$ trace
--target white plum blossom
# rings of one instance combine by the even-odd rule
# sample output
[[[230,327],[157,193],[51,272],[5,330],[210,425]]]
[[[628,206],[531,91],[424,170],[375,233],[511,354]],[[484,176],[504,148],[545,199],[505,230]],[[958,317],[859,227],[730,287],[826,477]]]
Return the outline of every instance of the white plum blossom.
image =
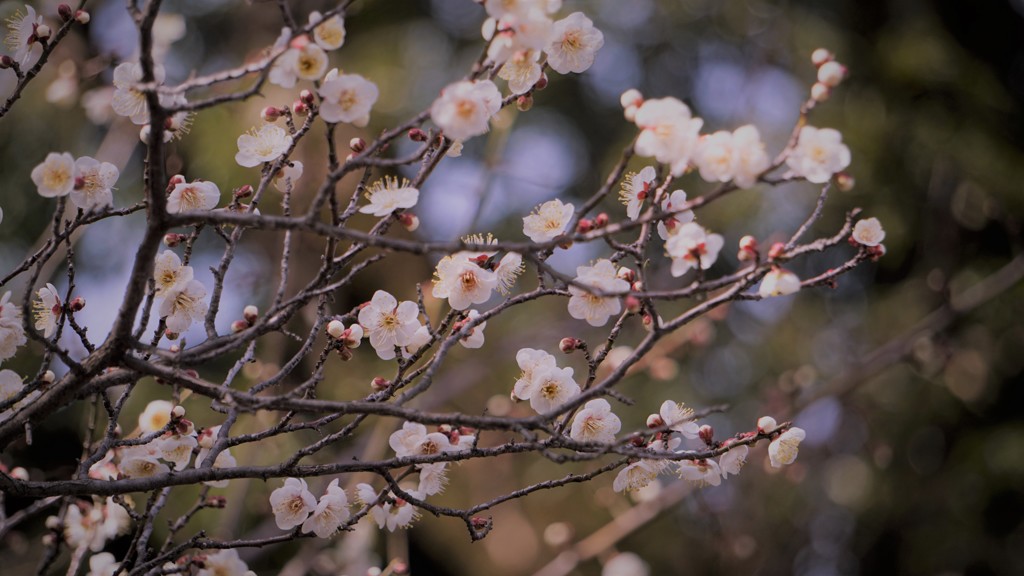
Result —
[[[208,304],[205,299],[207,292],[206,286],[194,278],[177,289],[167,293],[159,309],[160,318],[165,318],[167,328],[173,332],[181,334],[186,331],[193,322],[201,322],[208,309]]]
[[[174,464],[174,470],[180,471],[187,467],[191,459],[193,449],[197,447],[198,442],[194,435],[176,434],[169,434],[155,441],[161,459]]]
[[[73,189],[75,184],[75,160],[70,153],[51,153],[46,156],[44,161],[31,170],[31,178],[37,187],[37,191],[40,196],[51,198],[68,195]]]
[[[680,189],[672,192],[664,197],[661,202],[661,210],[672,215],[663,218],[658,221],[657,228],[659,236],[664,240],[668,240],[673,235],[680,230],[679,225],[688,223],[693,221],[695,216],[692,210],[678,211],[681,208],[686,205],[687,197],[686,192]]]
[[[701,226],[693,222],[689,222],[680,226],[678,232],[670,236],[666,244],[666,250],[672,259],[671,274],[675,277],[681,276],[693,268],[708,269],[714,264],[724,243],[723,237],[718,234],[710,234]]]
[[[488,46],[487,59],[491,62],[500,64],[516,57],[517,53],[527,51],[538,52],[547,46],[550,41],[554,23],[542,9],[534,8],[526,10],[520,10],[505,14],[496,21],[490,19],[484,24],[488,29],[493,22],[493,30],[488,30],[488,35],[492,37]]]
[[[154,445],[142,445],[140,446],[130,446],[123,449],[119,466],[121,473],[130,478],[143,478],[168,473],[170,469],[167,465],[159,461],[159,455]]]
[[[419,324],[417,329],[413,333],[408,343],[401,347],[402,356],[407,359],[412,357],[412,355],[424,346],[431,342],[433,337],[426,325]]]
[[[245,562],[241,560],[236,549],[222,549],[211,553],[206,554],[203,564],[203,568],[198,571],[196,576],[246,576],[252,573]]]
[[[193,270],[191,266],[183,266],[181,261],[177,254],[170,250],[164,250],[155,258],[154,271],[155,296],[163,297],[175,290],[182,288],[193,279]]]
[[[59,320],[63,313],[63,306],[56,288],[51,284],[47,283],[45,287],[41,288],[37,291],[38,298],[32,302],[35,321],[34,325],[35,329],[43,332],[45,338],[50,338],[56,330]]]
[[[17,348],[25,344],[27,340],[22,322],[22,316],[20,307],[10,302],[11,292],[7,291],[0,299],[0,362],[15,355]]]
[[[42,16],[37,14],[33,6],[25,5],[26,13],[22,14],[20,10],[16,10],[12,16],[8,19],[7,24],[9,30],[5,40],[7,47],[14,51],[12,58],[19,63],[23,69],[34,64],[41,55],[43,48],[36,38],[36,28],[44,22]]]
[[[426,495],[434,495],[442,492],[446,485],[448,480],[446,473],[446,462],[435,462],[437,463],[424,464],[418,465],[419,478],[418,491]]]
[[[274,490],[271,494],[269,500],[272,510],[275,516],[275,522],[281,530],[289,530],[304,523],[310,513],[316,509],[317,500],[309,490],[305,480],[296,478],[286,478],[284,485]]]
[[[571,284],[568,288],[571,296],[568,305],[568,311],[573,318],[585,320],[592,326],[604,326],[610,316],[617,314],[621,311],[621,304],[617,296],[600,296]],[[618,278],[616,266],[609,260],[600,259],[592,266],[583,266],[577,267],[576,282],[602,292],[623,292],[631,289],[628,281]]]
[[[500,110],[502,101],[500,92],[495,84],[488,79],[478,81],[459,81],[446,87],[432,105],[430,113],[433,121],[444,133],[450,139],[462,141],[489,131],[489,119]]]
[[[850,149],[842,142],[842,136],[838,131],[828,128],[821,129],[810,126],[805,126],[800,130],[797,145],[787,158],[786,162],[796,176],[804,177],[809,182],[822,184],[828,181],[833,175],[849,166],[851,159]]]
[[[86,576],[115,576],[119,562],[115,559],[114,555],[108,552],[102,552],[92,555],[89,559],[89,571]]]
[[[712,459],[703,459],[701,460],[683,460],[678,463],[678,475],[683,479],[698,487],[710,486],[717,486],[721,484],[722,477],[720,468],[718,462]]]
[[[115,88],[111,101],[114,112],[119,115],[129,117],[134,124],[143,125],[149,123],[149,111],[145,93],[136,87],[142,82],[143,74],[141,64],[132,62],[124,62],[115,68],[113,74],[113,84]],[[155,64],[153,73],[156,84],[161,84],[164,80],[165,74],[164,67]]]
[[[877,246],[883,242],[885,238],[885,232],[878,218],[873,217],[858,221],[854,227],[852,235],[853,240],[862,245],[872,247]]]
[[[399,457],[433,455],[456,450],[451,444],[448,436],[440,432],[427,433],[427,428],[422,424],[406,421],[401,429],[393,433],[389,439],[389,444]]]
[[[478,262],[480,258],[486,258],[486,256],[463,251],[444,257],[437,264],[432,295],[438,298],[447,298],[450,306],[456,310],[464,310],[473,304],[481,304],[487,301],[498,284],[498,277],[494,271],[483,268]]]
[[[700,426],[694,420],[694,411],[683,403],[677,403],[671,400],[666,400],[661,405],[659,411],[659,415],[662,421],[669,429],[681,433],[685,438],[694,439],[699,436],[699,430]]]
[[[466,348],[475,349],[482,347],[485,341],[484,331],[487,321],[478,324],[471,329],[468,334],[460,339],[459,343]],[[465,322],[473,321],[480,316],[479,311],[471,309],[467,313],[467,317]]]
[[[514,396],[520,400],[529,400],[534,388],[530,385],[534,372],[549,368],[557,368],[557,362],[555,357],[546,351],[529,348],[524,348],[517,351],[516,360],[518,365],[522,372],[515,382],[513,392]]]
[[[360,213],[369,214],[379,217],[388,216],[396,210],[412,208],[418,203],[419,191],[410,185],[409,180],[385,176],[384,180],[379,180],[370,186],[365,194],[370,203],[358,209]]]
[[[308,21],[310,25],[316,25],[313,29],[313,40],[323,49],[329,51],[335,50],[341,47],[344,43],[346,36],[346,32],[343,18],[337,14],[325,19],[321,13],[317,11],[311,11]]]
[[[550,42],[545,48],[548,58],[547,62],[552,69],[562,74],[566,74],[570,72],[580,73],[585,71],[593,64],[596,53],[604,44],[603,34],[593,26],[593,22],[581,12],[575,12],[564,18],[554,23],[551,32]]]
[[[757,424],[757,429],[759,433],[765,434],[773,432],[777,427],[777,422],[773,417],[769,416],[763,416],[758,419]]]
[[[693,163],[697,166],[701,178],[709,182],[726,182],[732,179],[733,173],[733,134],[727,131],[719,131],[708,135],[702,136],[693,156]]]
[[[628,465],[619,472],[613,482],[613,490],[617,492],[633,492],[641,489],[645,487],[655,480],[663,468],[657,460],[642,459]]]
[[[166,400],[154,400],[149,402],[138,418],[138,424],[139,428],[143,434],[152,433],[164,429],[171,419],[171,414],[175,404]]]
[[[229,449],[223,449],[217,456],[212,465],[213,469],[222,469],[237,467],[237,461],[231,453]],[[200,468],[211,452],[212,442],[207,446],[201,448],[195,460],[195,467]],[[219,488],[223,488],[229,486],[229,479],[224,480],[204,481],[203,483],[212,487]],[[200,441],[200,446],[204,443]],[[218,426],[213,429],[221,428]]]
[[[574,417],[569,434],[571,438],[579,442],[588,442],[608,444],[614,443],[616,434],[621,430],[621,420],[611,411],[611,407],[607,400],[599,398],[587,402],[584,406]]]
[[[738,475],[745,462],[749,452],[749,448],[745,445],[740,445],[732,448],[719,458],[719,466],[723,480],[730,475]]]
[[[377,290],[368,305],[360,310],[358,319],[368,336],[370,343],[381,359],[388,360],[395,358],[395,348],[408,345],[413,335],[421,325],[418,318],[419,311],[416,303],[409,301],[398,302],[392,295],[382,290]]]
[[[516,390],[516,396],[524,399],[528,398],[531,406],[537,413],[547,413],[561,406],[579,394],[581,389],[578,384],[573,378],[573,368],[544,367],[532,371],[530,380]]]
[[[9,369],[0,370],[0,402],[7,401],[20,393],[24,386],[22,379],[17,373]],[[5,418],[0,415],[0,423]]]
[[[779,267],[773,267],[763,278],[758,290],[759,295],[764,298],[770,297],[790,295],[799,291],[801,287],[801,282],[798,276],[792,272]]]
[[[339,74],[338,69],[332,69],[325,78],[319,90],[322,100],[319,110],[321,118],[330,123],[346,122],[358,127],[366,126],[369,120],[371,108],[376,102],[379,96],[379,90],[376,84],[357,74]]]
[[[98,161],[90,157],[85,156],[75,160],[75,185],[70,194],[70,200],[76,206],[84,210],[88,210],[109,206],[113,204],[112,188],[119,176],[119,170],[111,163]]]
[[[497,279],[497,289],[504,295],[509,294],[518,277],[524,271],[522,255],[516,252],[507,252],[500,260],[494,271]]]
[[[543,242],[551,240],[564,233],[566,227],[571,219],[574,212],[574,206],[570,203],[563,203],[557,199],[553,199],[538,206],[533,213],[523,218],[523,233],[535,242]]]
[[[758,129],[752,125],[746,125],[734,130],[732,137],[732,172],[733,182],[740,188],[750,188],[756,183],[758,178],[770,167],[771,162],[765,150],[765,146],[761,139]]]
[[[289,149],[293,141],[292,136],[283,128],[271,123],[264,123],[259,129],[253,128],[247,133],[240,135],[237,140],[238,151],[235,156],[236,163],[244,167],[254,167],[266,162],[271,162],[277,159]]]
[[[653,185],[656,178],[656,170],[651,166],[646,166],[638,172],[630,172],[625,175],[619,196],[620,200],[626,207],[627,216],[632,220],[637,220],[644,201],[654,193]]]
[[[412,505],[397,497],[394,497],[394,503],[388,502],[381,503],[371,509],[371,516],[381,529],[386,528],[391,532],[398,528],[407,528],[418,516],[418,510]],[[413,496],[418,496],[414,491],[406,490]]]
[[[328,57],[324,49],[314,42],[309,42],[307,38],[303,36],[292,40],[292,47],[285,51],[274,63],[269,74],[268,79],[271,83],[286,88],[293,88],[299,79],[306,80],[318,80],[325,74],[328,63]]]
[[[349,519],[350,515],[348,508],[348,498],[346,492],[340,486],[337,478],[330,483],[314,509],[310,517],[303,522],[301,529],[303,533],[314,532],[319,538],[329,538],[345,522]]]
[[[279,191],[284,192],[289,191],[294,188],[295,184],[302,175],[303,171],[303,163],[295,159],[284,164],[280,170],[275,173],[272,179],[274,185]]]
[[[197,180],[191,183],[181,182],[175,185],[167,199],[167,212],[172,213],[203,210],[210,210],[218,205],[220,198],[220,190],[214,182]]]
[[[522,94],[530,91],[542,76],[542,69],[539,63],[539,52],[532,50],[521,50],[514,53],[505,62],[499,71],[498,76],[508,82],[509,88],[513,94]]]
[[[691,157],[699,141],[699,132],[704,122],[699,118],[692,118],[690,109],[687,105],[672,96],[658,99],[648,99],[636,110],[634,121],[641,130],[635,146],[636,153],[643,157],[654,157],[658,162],[670,165],[673,176],[680,176],[686,171]]]
[[[805,438],[806,434],[803,429],[796,427],[792,427],[784,432],[778,437],[770,443],[768,450],[770,461],[772,466],[777,468],[782,466],[791,464],[797,458],[799,445]]]

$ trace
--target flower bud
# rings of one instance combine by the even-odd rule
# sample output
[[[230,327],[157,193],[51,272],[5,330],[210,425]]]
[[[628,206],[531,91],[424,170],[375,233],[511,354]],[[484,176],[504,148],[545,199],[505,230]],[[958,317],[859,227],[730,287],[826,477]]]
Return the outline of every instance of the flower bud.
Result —
[[[76,295],[69,303],[69,309],[73,312],[78,312],[85,308],[86,300],[82,297]]]
[[[713,441],[714,432],[713,428],[709,425],[701,425],[698,431],[698,437],[703,441],[710,447],[714,445],[714,439]]]
[[[402,225],[407,231],[412,232],[418,229],[420,222],[419,218],[413,214],[405,212],[398,215],[399,220]]]
[[[179,245],[179,244],[187,238],[184,234],[173,233],[169,233],[164,236],[163,241],[164,244],[169,247],[175,247]]]
[[[28,481],[30,477],[28,471],[23,467],[18,466],[10,470],[9,476],[15,479],[23,481]]]
[[[238,188],[233,191],[233,197],[238,200],[244,199],[252,196],[254,191],[251,185],[246,184]]]
[[[756,239],[750,235],[746,235],[741,238],[739,244],[739,250],[737,256],[738,260],[743,261],[755,260],[758,254],[757,249],[758,247]]]
[[[640,448],[644,447],[646,443],[644,437],[638,434],[633,436],[629,440],[629,442],[633,447]]]
[[[633,314],[641,313],[642,307],[642,303],[638,297],[632,295],[628,295],[625,299],[625,306],[626,310]]]
[[[549,82],[548,76],[543,72],[540,78],[534,85],[534,90],[542,90],[546,88]]]
[[[559,344],[559,348],[564,354],[569,354],[579,348],[582,343],[583,342],[578,339],[570,337],[562,338]]]
[[[176,174],[170,178],[168,182],[167,193],[172,192],[174,187],[180,184],[185,184],[186,180],[184,176],[180,174]]]
[[[768,260],[774,260],[780,257],[784,253],[785,249],[785,245],[780,242],[775,242],[771,247],[768,254]]]
[[[428,136],[426,132],[419,128],[412,128],[407,133],[410,140],[417,142],[424,142],[428,140]]]
[[[261,115],[262,120],[266,122],[274,122],[280,118],[282,114],[281,110],[273,106],[267,106],[262,110]]]
[[[314,95],[311,91],[307,89],[303,89],[300,93],[299,99],[304,103],[310,106],[314,104],[315,100]]]
[[[46,370],[42,375],[40,379],[43,383],[50,384],[55,381],[55,373],[51,370]]]
[[[587,218],[583,218],[578,222],[577,229],[577,233],[585,233],[591,231],[593,228],[593,222]]]
[[[620,103],[624,110],[632,107],[638,107],[642,105],[644,100],[641,92],[635,88],[631,88],[622,93],[620,97]]]
[[[169,351],[172,353],[176,353],[180,352],[180,346],[177,344],[173,344],[169,347]]]
[[[516,106],[519,111],[525,112],[531,109],[533,105],[533,98],[531,94],[528,93],[518,96],[516,100]]]
[[[247,305],[243,310],[243,316],[248,323],[252,326],[257,321],[259,312],[257,307],[253,305]]]
[[[607,213],[602,212],[597,215],[594,220],[593,224],[595,228],[602,228],[608,225],[609,221],[609,217]]]
[[[341,321],[337,320],[332,320],[327,327],[327,333],[337,340],[343,338],[345,327]]]
[[[35,37],[40,41],[44,41],[50,38],[52,32],[49,26],[43,24],[39,24],[35,29]]]
[[[644,289],[644,285],[642,281],[638,280],[631,284],[631,290],[634,292],[642,292]]]
[[[58,517],[54,516],[50,516],[46,518],[44,525],[47,529],[55,531],[61,529],[62,525]]]
[[[836,176],[836,184],[838,189],[844,192],[850,192],[855,186],[855,180],[853,176],[846,172],[839,172]]]
[[[636,275],[634,271],[628,267],[622,266],[617,270],[616,277],[620,279],[624,280],[632,284],[636,280]]]
[[[87,24],[91,20],[91,16],[87,11],[81,10],[76,10],[74,17],[77,22],[81,24]]]
[[[181,405],[177,405],[172,408],[171,415],[174,418],[182,418],[185,416],[186,412],[185,408]]]
[[[827,62],[834,60],[834,55],[828,50],[824,48],[818,48],[812,52],[811,59],[812,63],[818,68]]]
[[[179,338],[179,334],[169,329],[166,329],[164,334],[166,339],[173,341],[178,339]]]
[[[349,142],[349,147],[353,152],[360,153],[364,151],[366,147],[366,143],[363,139],[358,137],[353,137]]]
[[[371,386],[374,390],[379,391],[385,390],[389,387],[391,383],[387,379],[378,376],[373,378],[371,382]]]
[[[57,12],[64,22],[71,20],[74,15],[72,8],[67,4],[63,3],[58,6]]]
[[[244,320],[237,320],[231,323],[231,333],[238,333],[245,330],[251,326]]]
[[[15,63],[12,57],[8,55],[0,55],[0,69],[7,69],[12,67]]]
[[[221,509],[226,507],[227,500],[225,496],[221,496],[212,496],[207,498],[205,502],[205,506],[209,508],[214,508]]]
[[[479,516],[475,516],[471,518],[471,523],[474,529],[481,530],[487,527],[491,524],[491,520]]]
[[[827,86],[833,88],[839,85],[845,77],[847,70],[845,66],[833,60],[825,63],[820,66],[818,70],[818,81]]]
[[[777,424],[774,418],[770,416],[762,416],[757,422],[757,431],[762,434],[769,433],[773,431],[777,428]]]
[[[816,82],[812,87],[810,93],[812,100],[819,103],[824,102],[829,98],[831,90],[828,86],[820,82]]]
[[[305,103],[300,100],[295,100],[292,105],[292,111],[295,116],[300,117],[305,117],[309,112],[309,107]]]
[[[664,426],[665,422],[659,414],[650,414],[646,421],[646,425],[648,428],[655,429]]]

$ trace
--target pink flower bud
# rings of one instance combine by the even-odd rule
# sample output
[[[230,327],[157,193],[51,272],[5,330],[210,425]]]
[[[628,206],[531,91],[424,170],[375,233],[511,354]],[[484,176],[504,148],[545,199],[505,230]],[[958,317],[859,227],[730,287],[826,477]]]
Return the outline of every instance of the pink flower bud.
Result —
[[[23,467],[18,466],[12,469],[9,474],[13,478],[23,481],[28,481],[30,477],[28,471]]]
[[[518,96],[516,100],[516,106],[519,111],[525,112],[531,109],[533,105],[533,98],[531,94],[529,93]]]
[[[397,215],[402,225],[407,231],[412,232],[418,229],[420,222],[419,218],[414,214],[403,212],[404,213]]]
[[[247,184],[237,188],[233,191],[233,197],[239,200],[247,198],[253,195],[254,190],[251,185]]]
[[[485,529],[487,527],[491,524],[491,519],[475,516],[471,518],[471,523],[474,529],[479,530]]]
[[[55,373],[51,370],[46,370],[43,374],[40,379],[43,383],[52,384],[55,380]]]
[[[164,334],[167,339],[173,341],[178,339],[179,338],[179,334],[169,329],[166,329]]]
[[[855,186],[855,178],[846,172],[839,172],[836,176],[836,183],[838,189],[844,192],[850,192]]]
[[[180,352],[180,346],[177,344],[173,344],[169,347],[169,351],[172,353],[176,353]]]
[[[315,100],[314,94],[308,89],[303,89],[300,93],[299,99],[304,103],[310,106],[314,104]]]
[[[758,244],[756,240],[753,236],[748,235],[741,237],[739,244],[739,250],[737,256],[738,260],[743,261],[747,261],[756,259],[757,255]]]
[[[631,290],[635,292],[642,292],[644,288],[644,285],[642,281],[638,280],[631,284]]]
[[[569,354],[579,348],[582,343],[583,342],[578,339],[570,337],[567,337],[560,340],[559,346],[560,350],[564,353]]]
[[[300,117],[305,117],[309,112],[309,107],[305,103],[300,100],[295,100],[292,105],[292,111],[295,116]]]
[[[704,441],[709,447],[714,445],[714,432],[713,428],[709,425],[701,425],[698,431],[698,435],[700,439]]]
[[[825,63],[820,66],[818,70],[818,81],[823,84],[831,88],[838,86],[846,76],[847,70],[845,66],[833,60]]]
[[[638,297],[630,295],[625,297],[625,306],[628,312],[635,314],[638,313],[642,310],[642,303]]]
[[[225,496],[211,496],[206,499],[205,503],[204,503],[206,507],[211,508],[221,509],[226,507],[227,500]]]
[[[71,20],[74,15],[72,9],[68,4],[63,3],[58,6],[57,12],[64,22]]]
[[[650,414],[646,421],[646,426],[651,429],[655,429],[664,426],[665,422],[659,414]]]
[[[591,220],[584,218],[579,221],[577,228],[577,233],[585,233],[591,231],[593,228],[593,224]]]
[[[40,41],[44,41],[50,38],[52,32],[49,26],[44,24],[40,24],[35,27],[35,32],[34,36]]]
[[[76,10],[74,17],[77,22],[81,24],[88,24],[91,19],[90,15],[87,11],[81,10]]]
[[[411,128],[407,134],[410,140],[417,142],[423,142],[427,141],[428,137],[426,132],[419,128]]]
[[[542,73],[540,78],[534,85],[534,89],[539,90],[543,90],[548,86],[549,80],[546,74]]]
[[[818,48],[812,52],[811,59],[812,63],[817,67],[819,67],[825,63],[834,59],[834,55],[828,50],[824,48]]]
[[[169,233],[164,236],[163,241],[164,244],[169,247],[177,247],[180,243],[186,239],[186,235],[175,233]]]
[[[826,85],[820,82],[817,82],[812,85],[811,92],[810,91],[811,97],[814,101],[819,103],[827,101],[832,90]]]
[[[73,312],[78,312],[85,308],[86,300],[82,297],[76,295],[69,303],[69,309]]]
[[[261,118],[266,122],[274,122],[279,119],[282,114],[281,110],[273,106],[268,106],[263,109],[261,113]]]
[[[780,242],[775,242],[771,247],[769,251],[768,256],[769,260],[774,260],[780,257],[784,253],[785,249],[785,245]]]
[[[180,174],[176,174],[170,178],[168,183],[167,190],[168,194],[173,191],[174,187],[180,184],[185,184],[186,180],[184,176]]]
[[[371,386],[374,390],[378,391],[382,391],[388,388],[391,383],[387,379],[378,376],[373,378],[371,382]]]
[[[0,58],[0,69],[7,69],[12,67],[15,63],[12,57],[8,55],[2,55]]]
[[[257,307],[253,305],[247,305],[243,310],[243,316],[246,321],[249,325],[253,325],[257,321],[259,312]]]
[[[360,153],[364,151],[366,147],[366,143],[363,139],[358,137],[353,137],[349,142],[349,147],[353,152]]]
[[[602,228],[608,225],[609,221],[609,217],[607,213],[602,212],[597,215],[594,220],[594,228]]]
[[[616,277],[620,279],[624,280],[630,283],[634,282],[636,278],[635,272],[631,269],[623,266],[618,269],[617,272]]]
[[[237,320],[231,323],[231,329],[232,333],[238,333],[245,330],[249,328],[249,324],[244,320]]]

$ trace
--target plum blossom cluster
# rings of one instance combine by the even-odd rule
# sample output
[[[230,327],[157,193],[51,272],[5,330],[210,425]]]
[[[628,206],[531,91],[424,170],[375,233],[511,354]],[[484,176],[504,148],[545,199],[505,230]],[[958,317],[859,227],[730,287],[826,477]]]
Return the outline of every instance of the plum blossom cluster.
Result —
[[[43,162],[32,169],[31,178],[40,196],[50,198],[68,196],[75,206],[86,211],[106,208],[113,205],[113,188],[119,176],[119,169],[111,163],[99,161],[86,155],[76,159],[68,152],[63,153],[49,153]]]
[[[171,250],[165,250],[156,257],[153,276],[155,288],[155,295],[160,298],[159,315],[163,318],[169,331],[176,334],[184,333],[195,322],[203,321],[209,305],[206,300],[207,290],[204,285],[193,277],[193,267],[184,264],[178,255]]]

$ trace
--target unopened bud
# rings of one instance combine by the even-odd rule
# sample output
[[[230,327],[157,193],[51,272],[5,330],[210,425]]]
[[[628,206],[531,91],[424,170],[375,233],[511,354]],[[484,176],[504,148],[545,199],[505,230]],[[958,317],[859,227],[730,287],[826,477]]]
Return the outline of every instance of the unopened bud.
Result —
[[[274,122],[280,118],[282,114],[282,111],[276,107],[272,106],[267,106],[262,110],[261,114],[261,118],[266,122]]]
[[[834,55],[828,50],[824,48],[818,48],[812,52],[811,59],[812,63],[817,67],[819,67],[827,62],[834,60]]]
[[[644,437],[638,434],[631,437],[629,440],[630,445],[637,448],[641,448],[645,446],[646,443]]]
[[[300,100],[295,100],[292,105],[292,113],[296,116],[301,117],[305,117],[309,112],[309,107],[305,103]]]
[[[655,429],[664,426],[665,422],[659,414],[650,414],[646,421],[646,426],[651,429]]]
[[[591,231],[593,228],[593,222],[587,218],[583,218],[578,222],[577,229],[577,233],[585,233]]]
[[[233,191],[233,197],[239,200],[247,198],[253,195],[254,190],[251,185],[246,184],[238,188]]]
[[[785,250],[785,245],[780,242],[775,242],[771,247],[769,251],[768,256],[769,260],[775,260],[783,254]]]
[[[52,32],[49,26],[44,24],[39,24],[35,29],[35,37],[40,41],[44,41],[50,38]]]
[[[644,285],[642,281],[638,280],[631,284],[631,290],[634,292],[642,292],[644,288]]]
[[[418,229],[420,222],[419,218],[413,214],[405,212],[398,215],[399,220],[402,225],[407,231],[412,232]]]
[[[365,150],[366,146],[366,142],[362,138],[354,137],[349,142],[349,148],[356,153],[360,153]]]
[[[169,347],[169,351],[172,353],[176,353],[180,352],[180,346],[177,344],[173,344]]]
[[[315,101],[314,95],[311,91],[307,89],[303,89],[300,93],[299,98],[302,102],[308,105],[312,105]]]
[[[216,508],[220,509],[225,508],[227,501],[226,496],[212,496],[207,498],[205,502],[205,506],[211,508]]]
[[[58,6],[57,12],[63,21],[67,21],[71,19],[74,15],[72,8],[67,4],[63,3]]]
[[[390,386],[390,382],[386,379],[378,376],[373,378],[371,382],[371,386],[374,390],[378,391],[382,391],[386,389]]]
[[[7,69],[13,66],[15,62],[14,62],[13,58],[8,55],[0,55],[0,69]]]
[[[830,97],[831,90],[828,86],[820,82],[816,82],[812,86],[810,94],[812,99],[816,102],[825,102]]]
[[[609,217],[607,213],[602,212],[598,214],[595,218],[593,223],[595,228],[602,228],[608,225],[609,221]]]
[[[174,187],[180,184],[185,184],[186,180],[184,176],[180,174],[176,174],[169,179],[168,184],[167,192],[170,193]]]
[[[516,106],[519,111],[525,112],[531,109],[533,105],[534,100],[531,94],[524,94],[517,97],[516,102]]]
[[[179,245],[179,244],[187,238],[184,234],[173,233],[169,233],[164,236],[163,241],[164,244],[169,247],[175,247]]]
[[[187,369],[183,371],[184,375],[192,379],[198,379],[199,375],[197,371],[193,369]]]
[[[428,136],[426,132],[419,128],[412,128],[407,133],[410,140],[417,142],[424,142],[428,140]]]
[[[839,172],[836,176],[836,184],[839,190],[846,192],[851,191],[855,186],[855,178],[846,172]]]
[[[713,438],[714,436],[714,432],[713,428],[709,425],[701,425],[698,431],[699,438],[703,441],[709,446],[713,446],[714,442]]]
[[[757,255],[757,249],[758,245],[756,240],[757,239],[750,235],[746,235],[741,238],[739,244],[739,250],[737,256],[738,260],[743,261],[747,261],[755,259]]]
[[[178,339],[180,335],[176,332],[175,332],[170,329],[166,329],[164,334],[166,339],[173,341]]]
[[[24,481],[28,481],[30,477],[28,471],[23,467],[18,466],[10,470],[9,476],[18,480]]]
[[[231,323],[231,329],[232,333],[238,333],[245,330],[251,326],[244,320],[237,320]]]
[[[77,22],[81,24],[87,24],[91,20],[91,16],[87,11],[81,10],[76,10],[74,17]]]
[[[653,317],[649,314],[644,314],[642,318],[642,322],[645,327],[649,327],[653,325]]]
[[[247,322],[251,325],[257,321],[259,312],[257,307],[253,305],[247,305],[243,310],[243,316]]]
[[[632,107],[639,107],[643,102],[643,97],[641,92],[635,88],[631,88],[622,93],[620,97],[620,104],[625,109]]]
[[[69,309],[73,312],[78,312],[82,310],[86,305],[86,300],[82,297],[76,295],[69,303]]]
[[[559,346],[560,350],[564,353],[569,354],[579,348],[582,342],[578,339],[570,337],[567,337],[560,340]]]
[[[327,330],[328,334],[334,338],[339,339],[343,338],[345,329],[344,325],[341,321],[337,320],[333,320],[328,323]]]
[[[624,280],[630,283],[634,282],[636,278],[635,272],[631,269],[627,267],[623,266],[618,269],[616,275],[617,278]]]
[[[172,408],[171,415],[174,418],[182,418],[185,416],[186,412],[185,408],[181,405],[177,405]]]
[[[825,63],[818,68],[818,81],[823,84],[829,87],[835,87],[839,85],[845,77],[847,73],[846,67],[839,63],[833,60]]]
[[[757,422],[757,431],[762,434],[768,433],[774,431],[777,427],[777,423],[775,419],[770,416],[762,416]]]
[[[549,82],[548,76],[543,72],[540,78],[534,85],[534,90],[543,90],[548,86]]]
[[[55,381],[55,373],[51,370],[46,370],[42,375],[40,379],[43,383],[50,384]]]
[[[642,303],[638,297],[630,295],[625,297],[625,307],[627,311],[634,314],[639,313],[642,309]]]
[[[475,516],[471,518],[471,523],[474,529],[480,530],[485,528],[490,525],[491,521],[488,519],[481,517]]]

